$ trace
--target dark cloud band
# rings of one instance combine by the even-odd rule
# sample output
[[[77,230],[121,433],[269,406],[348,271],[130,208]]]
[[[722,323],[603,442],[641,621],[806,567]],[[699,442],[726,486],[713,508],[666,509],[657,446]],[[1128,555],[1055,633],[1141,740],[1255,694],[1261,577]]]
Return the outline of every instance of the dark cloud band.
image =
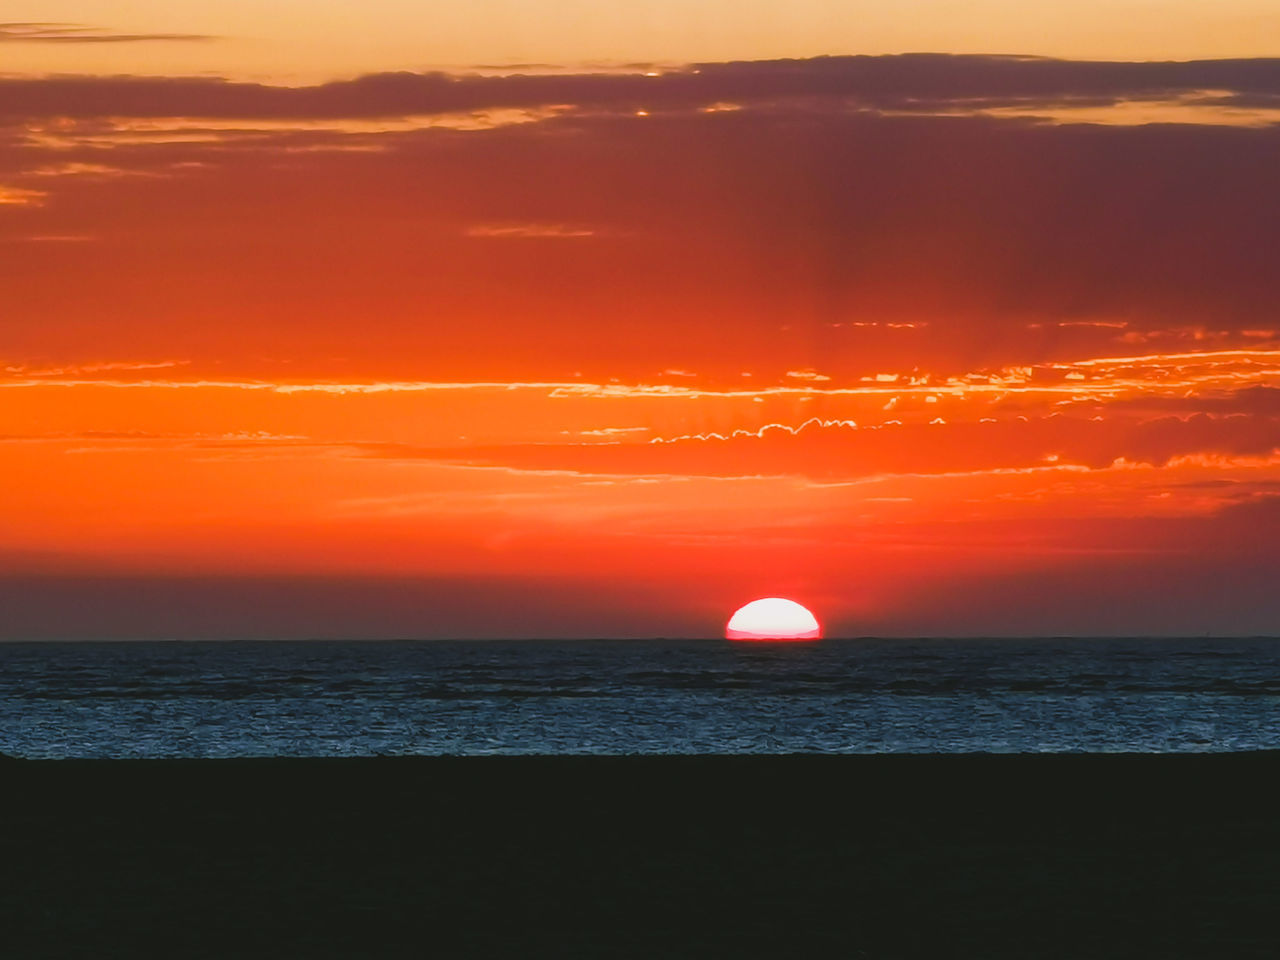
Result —
[[[965,103],[983,105],[1073,102],[1096,103],[1167,97],[1202,91],[1254,102],[1280,96],[1280,58],[1176,62],[1096,62],[1014,57],[913,54],[896,56],[827,57],[804,60],[702,64],[653,76],[638,74],[578,74],[497,76],[391,73],[298,88],[198,78],[84,77],[0,80],[0,116],[94,116],[281,118],[379,117],[555,104],[604,109],[619,108],[674,109],[719,102],[754,104],[794,98],[846,98],[876,109],[918,109],[923,104]],[[121,35],[57,33],[43,38],[84,42],[154,39],[198,39],[182,35]],[[12,33],[6,37],[0,25],[0,40],[39,39],[35,34]]]

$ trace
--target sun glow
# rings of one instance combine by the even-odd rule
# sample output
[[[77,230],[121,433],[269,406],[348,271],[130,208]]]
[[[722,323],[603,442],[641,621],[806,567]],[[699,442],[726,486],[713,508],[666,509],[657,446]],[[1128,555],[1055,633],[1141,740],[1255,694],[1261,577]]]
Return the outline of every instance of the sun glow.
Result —
[[[794,601],[782,598],[763,598],[751,602],[738,609],[729,620],[726,629],[726,639],[735,640],[808,640],[821,638],[821,626],[809,610]]]

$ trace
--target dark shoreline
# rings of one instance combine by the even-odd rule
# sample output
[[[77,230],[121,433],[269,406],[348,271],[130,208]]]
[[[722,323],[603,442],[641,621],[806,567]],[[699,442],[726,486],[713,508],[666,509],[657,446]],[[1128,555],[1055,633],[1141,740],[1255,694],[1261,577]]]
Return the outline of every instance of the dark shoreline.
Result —
[[[1274,912],[1280,900],[1280,826],[1271,785],[1280,770],[1280,752],[1182,755],[961,755],[574,757],[39,761],[1,763],[0,922],[8,956],[355,957],[552,955],[686,957],[769,951],[786,955],[1001,957],[1275,956]]]

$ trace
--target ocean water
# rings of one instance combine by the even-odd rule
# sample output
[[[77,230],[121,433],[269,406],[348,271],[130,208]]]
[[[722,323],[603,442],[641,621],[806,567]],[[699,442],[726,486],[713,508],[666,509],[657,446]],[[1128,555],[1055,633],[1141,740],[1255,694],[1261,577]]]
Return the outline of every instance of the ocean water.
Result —
[[[1280,748],[1280,640],[828,640],[811,644],[734,644],[726,641],[288,642],[0,643],[0,753],[33,758],[310,756],[483,754],[792,753],[1125,751],[1166,752]]]

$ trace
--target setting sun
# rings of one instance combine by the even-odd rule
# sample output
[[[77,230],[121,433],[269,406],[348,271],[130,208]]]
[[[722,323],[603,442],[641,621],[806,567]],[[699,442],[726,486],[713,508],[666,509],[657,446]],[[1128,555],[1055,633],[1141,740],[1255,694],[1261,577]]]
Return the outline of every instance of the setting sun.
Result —
[[[821,627],[813,614],[805,607],[791,600],[780,598],[765,598],[750,602],[737,610],[730,619],[726,628],[726,638],[733,640],[807,640],[821,638]]]

